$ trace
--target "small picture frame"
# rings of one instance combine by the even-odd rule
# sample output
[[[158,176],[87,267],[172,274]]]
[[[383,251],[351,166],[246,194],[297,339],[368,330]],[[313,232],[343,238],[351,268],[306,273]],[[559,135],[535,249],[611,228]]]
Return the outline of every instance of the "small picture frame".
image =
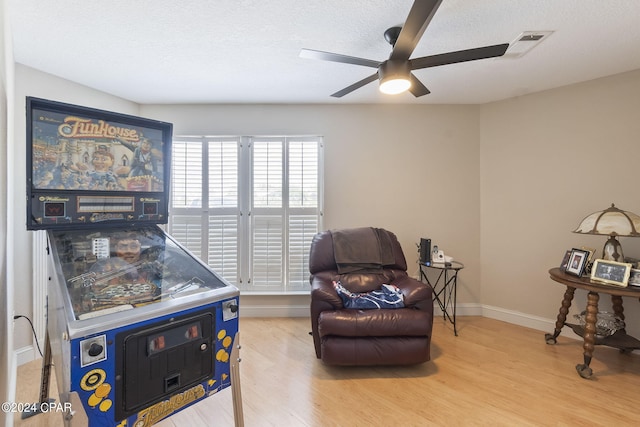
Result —
[[[589,254],[585,267],[583,274],[588,275],[590,275],[593,264],[595,257],[595,253],[596,253],[594,248],[587,247],[585,246],[581,246],[580,249],[587,251]]]
[[[589,252],[581,249],[573,248],[570,253],[568,262],[565,271],[570,274],[577,276],[581,276],[584,272],[589,256]]]
[[[589,254],[589,256],[587,262],[591,263],[594,261],[595,249],[589,247],[583,246],[579,249],[581,249],[588,252]]]
[[[631,286],[640,286],[640,269],[632,268],[630,272],[630,275],[628,281],[628,285]]]
[[[622,263],[614,261],[600,259],[596,259],[593,266],[591,274],[591,280],[606,284],[624,287],[627,287],[632,265],[629,263]]]
[[[567,266],[569,262],[569,259],[571,254],[571,250],[567,250],[564,255],[564,256],[560,265],[560,270],[562,271],[566,271]]]

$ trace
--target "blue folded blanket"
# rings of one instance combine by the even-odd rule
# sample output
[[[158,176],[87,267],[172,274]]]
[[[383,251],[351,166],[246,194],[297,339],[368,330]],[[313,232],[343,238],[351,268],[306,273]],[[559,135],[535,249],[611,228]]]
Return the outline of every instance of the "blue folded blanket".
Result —
[[[387,284],[383,284],[381,289],[363,293],[353,293],[348,290],[339,282],[333,282],[334,287],[344,304],[345,308],[362,309],[399,308],[404,307],[403,296],[400,290],[395,286]]]

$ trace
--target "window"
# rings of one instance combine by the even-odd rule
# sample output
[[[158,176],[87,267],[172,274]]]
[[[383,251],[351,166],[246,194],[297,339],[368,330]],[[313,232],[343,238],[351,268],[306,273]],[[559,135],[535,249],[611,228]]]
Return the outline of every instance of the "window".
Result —
[[[169,231],[173,236],[223,277],[244,291],[262,293],[292,293],[309,290],[308,256],[311,239],[321,229],[322,171],[322,139],[318,137],[207,137],[203,138],[176,138],[173,143],[172,176],[172,190]]]

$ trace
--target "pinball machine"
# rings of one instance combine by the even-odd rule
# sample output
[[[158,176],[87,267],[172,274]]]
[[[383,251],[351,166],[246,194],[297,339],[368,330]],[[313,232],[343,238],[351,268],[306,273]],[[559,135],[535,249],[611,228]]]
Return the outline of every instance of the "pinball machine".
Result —
[[[41,404],[47,397],[50,360],[54,363],[60,399],[69,410],[64,412],[65,425],[111,426],[149,426],[227,387],[232,388],[236,426],[242,424],[242,415],[238,364],[238,317],[239,291],[165,232],[159,225],[167,224],[172,124],[36,98],[27,97],[27,229],[47,231],[48,273],[47,341],[43,366]]]

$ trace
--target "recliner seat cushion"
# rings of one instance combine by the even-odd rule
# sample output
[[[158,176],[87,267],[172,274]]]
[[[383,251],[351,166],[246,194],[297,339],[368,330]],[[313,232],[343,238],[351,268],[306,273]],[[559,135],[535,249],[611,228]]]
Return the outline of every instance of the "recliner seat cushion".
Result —
[[[430,359],[429,348],[429,341],[423,337],[375,337],[360,338],[331,336],[322,338],[322,361],[329,365],[337,365],[348,366],[355,365],[360,366],[383,365],[405,365],[422,363]]]
[[[429,312],[407,308],[401,309],[376,309],[366,310],[346,309],[320,312],[318,327],[318,332],[321,337],[332,335],[350,337],[387,337],[410,336],[421,336],[425,337],[430,335],[432,319]]]

